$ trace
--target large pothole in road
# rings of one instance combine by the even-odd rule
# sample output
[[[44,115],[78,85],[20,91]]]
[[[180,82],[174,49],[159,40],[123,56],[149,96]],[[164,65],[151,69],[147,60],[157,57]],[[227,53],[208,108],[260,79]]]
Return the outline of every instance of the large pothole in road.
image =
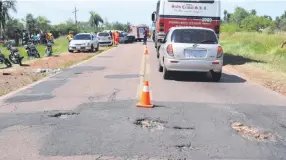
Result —
[[[78,115],[80,113],[70,112],[59,112],[61,113],[52,114],[54,115],[49,115],[49,117],[59,118],[64,119],[68,118],[72,116]]]
[[[164,124],[167,122],[163,121],[162,121],[158,119],[153,120],[149,118],[139,118],[141,119],[137,119],[134,123],[134,124],[143,128],[153,129],[162,130],[164,129]]]
[[[192,149],[191,144],[192,143],[190,143],[186,144],[176,145],[175,148],[176,148],[180,151],[187,149]]]
[[[270,133],[266,132],[262,132],[260,131],[256,128],[249,126],[243,124],[238,122],[234,122],[234,124],[233,122],[231,126],[236,132],[237,130],[237,133],[244,137],[254,140],[259,141],[269,141],[274,140],[274,136]]]

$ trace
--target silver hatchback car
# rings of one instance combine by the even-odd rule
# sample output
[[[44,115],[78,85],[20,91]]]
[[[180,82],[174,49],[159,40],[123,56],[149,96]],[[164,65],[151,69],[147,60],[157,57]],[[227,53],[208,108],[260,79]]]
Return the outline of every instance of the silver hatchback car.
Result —
[[[112,46],[113,42],[112,41],[111,35],[109,33],[105,32],[100,32],[98,33],[97,34],[97,35],[100,47],[101,46]]]
[[[163,42],[160,47],[159,52],[159,61],[158,70],[163,73],[163,79],[169,79],[172,72],[180,71],[191,72],[202,72],[211,73],[212,81],[220,81],[221,76],[222,72],[223,62],[223,50],[221,46],[218,42],[218,39],[216,34],[213,30],[205,28],[197,27],[172,27],[168,32]]]

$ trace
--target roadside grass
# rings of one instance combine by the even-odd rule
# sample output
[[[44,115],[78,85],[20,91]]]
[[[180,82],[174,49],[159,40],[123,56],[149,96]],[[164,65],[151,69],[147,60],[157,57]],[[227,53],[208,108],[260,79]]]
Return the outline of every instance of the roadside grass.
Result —
[[[224,50],[225,55],[231,59],[227,63],[232,65],[250,63],[265,69],[274,70],[280,71],[286,73],[286,45],[282,50],[280,47],[281,43],[286,39],[285,35],[277,34],[258,33],[244,32],[227,33],[223,32],[220,36],[220,43]]]
[[[64,37],[60,37],[54,40],[54,42],[55,42],[52,47],[53,47],[53,54],[60,54],[65,52],[66,51],[67,51],[68,42],[66,38]],[[36,47],[39,52],[41,56],[42,57],[40,58],[45,57],[45,50],[46,46],[40,44],[36,46]],[[27,56],[27,55],[26,51],[24,47],[20,45],[18,48],[20,53],[20,55],[24,56],[24,61],[25,61],[29,60]],[[4,48],[2,43],[0,46],[1,52],[5,55],[7,59],[8,58],[9,52],[6,48],[5,46]]]

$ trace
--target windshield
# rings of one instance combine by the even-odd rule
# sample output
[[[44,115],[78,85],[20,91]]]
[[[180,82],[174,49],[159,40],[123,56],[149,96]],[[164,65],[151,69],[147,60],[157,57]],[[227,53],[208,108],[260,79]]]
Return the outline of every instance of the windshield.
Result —
[[[106,36],[104,37],[109,36],[110,36],[109,33],[101,32],[103,33],[98,33],[98,36]]]
[[[73,39],[74,40],[91,40],[91,36],[88,34],[78,34],[80,35],[76,35]]]
[[[177,43],[193,43],[210,44],[217,44],[218,42],[218,40],[216,34],[212,31],[208,30],[196,29],[178,29],[173,32],[171,37],[171,41]]]

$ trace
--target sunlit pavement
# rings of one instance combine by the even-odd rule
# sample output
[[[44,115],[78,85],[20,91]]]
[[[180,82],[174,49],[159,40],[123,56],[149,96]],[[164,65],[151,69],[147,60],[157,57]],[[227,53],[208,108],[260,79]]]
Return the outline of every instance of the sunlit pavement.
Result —
[[[153,42],[148,42],[149,55],[145,62],[143,58],[144,45],[142,43],[122,44],[100,55],[88,62],[69,69],[35,85],[19,92],[11,96],[0,99],[0,159],[10,160],[27,159],[31,160],[46,159],[133,159],[193,159],[282,159],[286,157],[285,137],[286,133],[286,98],[263,87],[243,79],[225,70],[221,82],[215,83],[206,81],[200,74],[179,74],[175,80],[163,80],[162,73],[157,72],[157,59]],[[142,88],[142,83],[144,79],[149,81],[152,103],[157,107],[150,109],[135,107]],[[143,65],[146,61],[146,76],[142,75]],[[235,122],[240,122],[238,129],[231,124]]]

